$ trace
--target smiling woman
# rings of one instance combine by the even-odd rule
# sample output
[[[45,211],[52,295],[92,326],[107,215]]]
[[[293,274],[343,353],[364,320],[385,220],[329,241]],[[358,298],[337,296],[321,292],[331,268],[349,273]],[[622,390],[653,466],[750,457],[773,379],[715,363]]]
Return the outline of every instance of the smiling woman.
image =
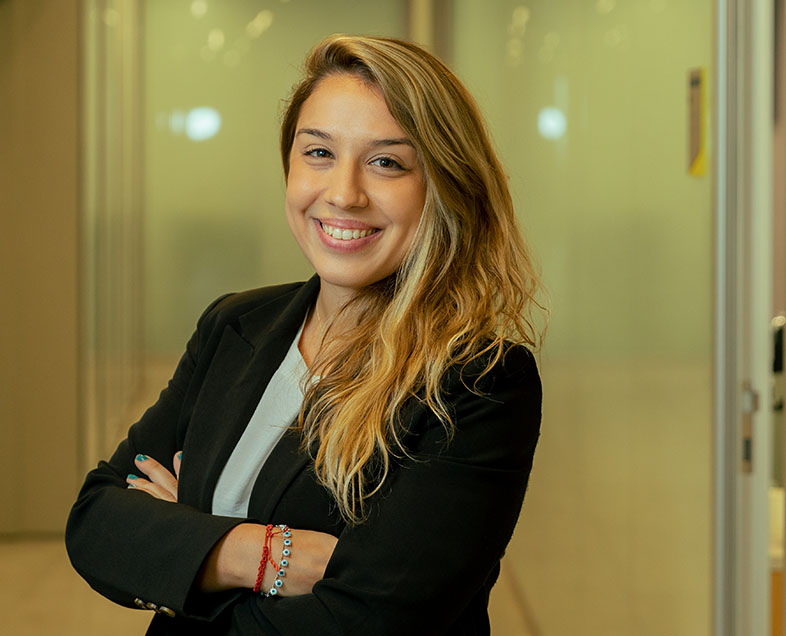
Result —
[[[380,90],[354,75],[337,74],[325,78],[302,105],[289,158],[286,204],[289,225],[304,254],[320,277],[323,301],[331,300],[331,307],[321,306],[321,315],[332,316],[355,291],[388,277],[399,269],[416,233],[425,203],[425,177],[414,146],[388,110]]]
[[[515,222],[505,177],[470,94],[441,62],[412,43],[385,38],[334,36],[314,47],[282,119],[281,151],[287,185],[286,214],[290,229],[317,274],[308,282],[258,289],[219,298],[204,312],[168,387],[129,433],[112,458],[89,474],[68,522],[67,545],[75,568],[101,593],[118,603],[156,610],[148,634],[479,634],[489,634],[487,602],[523,501],[539,431],[541,389],[531,351],[538,341],[531,315],[538,280]]]

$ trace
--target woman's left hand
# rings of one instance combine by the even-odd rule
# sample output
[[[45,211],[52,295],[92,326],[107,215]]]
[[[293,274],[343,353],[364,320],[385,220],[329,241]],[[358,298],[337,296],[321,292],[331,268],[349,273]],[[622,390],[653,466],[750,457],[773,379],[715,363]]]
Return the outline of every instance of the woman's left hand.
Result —
[[[129,474],[126,479],[129,488],[141,490],[161,500],[172,502],[177,502],[178,481],[182,455],[182,451],[178,451],[174,456],[173,463],[175,473],[174,475],[156,460],[146,455],[136,455],[135,464],[139,471],[145,474],[148,478],[142,478],[135,474]]]

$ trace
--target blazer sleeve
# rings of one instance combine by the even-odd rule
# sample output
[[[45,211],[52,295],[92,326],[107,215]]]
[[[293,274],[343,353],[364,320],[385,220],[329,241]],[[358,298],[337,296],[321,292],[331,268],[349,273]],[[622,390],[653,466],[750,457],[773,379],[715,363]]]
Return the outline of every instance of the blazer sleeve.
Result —
[[[375,500],[367,522],[344,529],[323,578],[308,595],[264,598],[249,595],[232,607],[231,635],[268,634],[290,636],[305,634],[336,635],[387,635],[456,633],[456,623],[467,617],[469,604],[480,603],[484,622],[488,590],[517,521],[523,501],[539,432],[541,412],[541,385],[532,354],[521,346],[512,348],[505,359],[478,383],[481,396],[457,382],[450,398],[456,430],[449,440],[442,425],[420,405],[411,430],[422,430],[412,446],[413,454],[390,474],[385,490]],[[464,625],[460,633],[476,633]]]
[[[209,347],[215,308],[223,297],[217,300],[203,313],[172,378],[156,402],[130,430],[109,461],[103,461],[88,474],[68,519],[66,531],[66,547],[73,566],[96,591],[119,604],[131,607],[149,602],[156,607],[163,606],[180,615],[193,611],[186,607],[192,585],[208,552],[223,535],[243,520],[214,516],[187,505],[162,501],[142,492],[127,488],[126,474],[137,471],[133,460],[138,453],[146,453],[169,466],[183,434],[178,431],[185,396],[192,381],[198,358]],[[215,598],[207,617],[217,615],[236,595]]]

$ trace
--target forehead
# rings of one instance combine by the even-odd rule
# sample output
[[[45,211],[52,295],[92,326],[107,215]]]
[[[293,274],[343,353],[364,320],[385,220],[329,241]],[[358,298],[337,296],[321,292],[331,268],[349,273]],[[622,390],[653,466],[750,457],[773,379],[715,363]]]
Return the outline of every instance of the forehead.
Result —
[[[357,76],[345,74],[324,77],[303,104],[298,117],[297,128],[317,128],[332,135],[339,134],[360,138],[406,137],[407,136],[389,111],[380,90]]]

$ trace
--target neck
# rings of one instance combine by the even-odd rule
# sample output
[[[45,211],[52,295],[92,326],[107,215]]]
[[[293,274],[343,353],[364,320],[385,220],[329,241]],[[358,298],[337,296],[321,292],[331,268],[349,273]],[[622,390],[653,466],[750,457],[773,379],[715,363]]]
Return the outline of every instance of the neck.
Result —
[[[334,317],[338,314],[340,310],[351,297],[354,292],[322,281],[319,292],[313,308],[308,316],[298,345],[305,362],[309,367],[319,351],[324,339],[328,326],[332,325]],[[341,323],[345,321],[347,316],[342,316]]]
[[[316,305],[319,315],[330,322],[331,318],[337,315],[342,307],[354,296],[355,290],[337,286],[321,280],[320,285],[320,290],[316,301]]]

